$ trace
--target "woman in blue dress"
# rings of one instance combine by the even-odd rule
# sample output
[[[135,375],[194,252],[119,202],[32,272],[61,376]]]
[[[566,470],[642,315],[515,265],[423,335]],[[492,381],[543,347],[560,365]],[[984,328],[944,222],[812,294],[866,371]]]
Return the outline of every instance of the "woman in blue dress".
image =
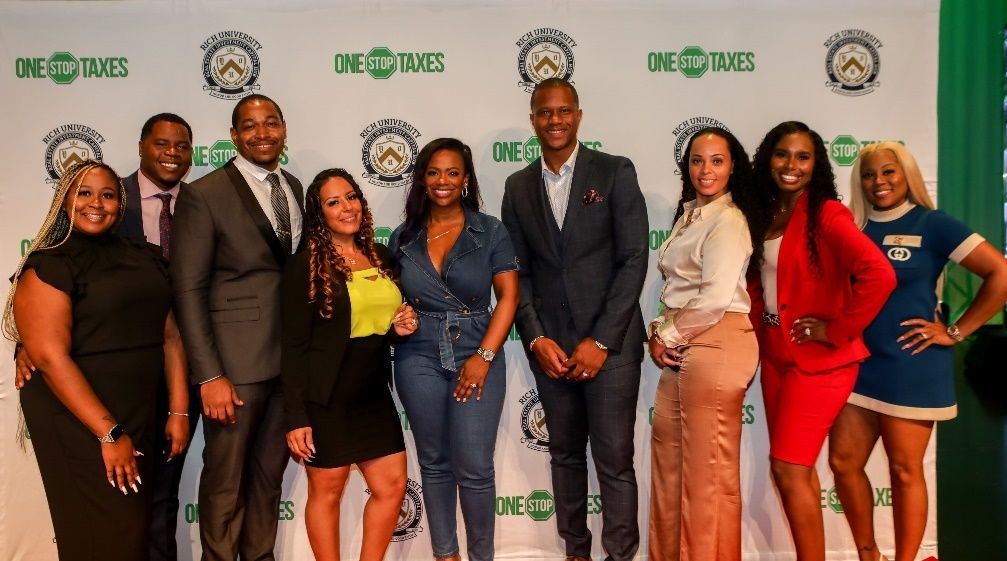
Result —
[[[417,311],[421,325],[406,342],[395,344],[395,387],[411,424],[419,461],[434,558],[441,560],[460,560],[456,526],[456,506],[459,501],[466,526],[468,558],[472,561],[488,561],[494,558],[495,486],[493,455],[505,391],[505,366],[503,346],[511,326],[518,301],[518,262],[506,229],[498,219],[480,212],[481,201],[470,148],[457,139],[444,138],[431,141],[419,153],[406,203],[405,222],[394,231],[388,244],[399,271],[401,288],[407,302]],[[496,308],[491,308],[491,292],[497,296]]]
[[[950,419],[956,415],[952,346],[973,333],[1004,306],[1007,295],[1007,262],[997,249],[965,225],[934,208],[914,158],[903,145],[895,142],[871,144],[862,150],[851,176],[851,210],[864,232],[883,250],[896,272],[898,286],[863,336],[872,356],[862,364],[854,391],[830,432],[830,464],[835,475],[837,491],[862,561],[886,559],[877,548],[873,527],[873,494],[864,468],[879,437],[889,458],[893,501],[896,561],[914,561],[923,537],[927,519],[928,500],[922,459],[936,421]],[[947,261],[956,262],[984,280],[974,300],[956,322],[943,321],[937,314],[937,287]]]

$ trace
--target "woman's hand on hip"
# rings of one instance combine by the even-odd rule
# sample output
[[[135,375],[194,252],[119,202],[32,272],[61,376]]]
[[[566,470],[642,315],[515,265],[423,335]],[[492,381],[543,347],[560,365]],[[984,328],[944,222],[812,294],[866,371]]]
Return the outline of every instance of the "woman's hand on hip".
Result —
[[[135,458],[144,454],[134,449],[131,439],[128,435],[124,434],[114,442],[99,444],[105,468],[107,479],[110,485],[119,489],[126,496],[130,487],[134,492],[139,493],[138,485],[142,484]]]
[[[791,340],[797,344],[801,344],[813,341],[824,343],[831,344],[827,337],[827,329],[828,323],[824,320],[814,317],[806,316],[798,319],[793,323],[790,330]]]
[[[895,341],[903,344],[901,350],[911,350],[911,355],[915,355],[934,344],[945,346],[952,346],[957,342],[947,334],[947,328],[943,323],[927,321],[921,318],[914,318],[899,323],[904,327],[913,326]]]
[[[490,363],[486,361],[481,357],[477,355],[471,355],[463,364],[459,374],[458,382],[454,390],[454,396],[457,402],[466,402],[468,398],[475,394],[476,400],[480,400],[484,389],[485,381],[489,371]]]
[[[291,454],[298,463],[310,462],[313,459],[316,452],[313,441],[312,427],[308,426],[292,430],[286,433],[287,444]]]

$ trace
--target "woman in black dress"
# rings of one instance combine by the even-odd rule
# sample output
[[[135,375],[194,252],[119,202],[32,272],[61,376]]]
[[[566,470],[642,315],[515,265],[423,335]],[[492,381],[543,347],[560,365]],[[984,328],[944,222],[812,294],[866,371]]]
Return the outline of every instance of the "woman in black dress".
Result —
[[[340,557],[339,525],[341,497],[353,463],[357,465],[371,491],[363,515],[363,540],[359,560],[379,561],[383,558],[396,524],[407,482],[405,450],[399,417],[390,393],[390,359],[387,335],[408,336],[419,326],[414,310],[405,304],[390,272],[390,258],[385,247],[374,242],[372,218],[360,188],[346,170],[330,169],[319,173],[305,193],[304,229],[308,247],[289,261],[283,278],[282,377],[288,426],[287,443],[295,460],[304,463],[309,482],[305,518],[309,541],[317,561],[338,561]]]
[[[5,335],[23,344],[44,383],[27,384],[21,391],[21,403],[48,500],[60,560],[133,561],[146,558],[150,503],[141,481],[148,473],[147,459],[153,458],[154,396],[162,376],[167,376],[172,412],[167,430],[183,444],[188,438],[188,399],[184,352],[170,310],[171,298],[166,266],[156,246],[120,238],[113,233],[125,210],[124,192],[118,175],[107,165],[91,160],[71,166],[58,183],[50,212],[16,272],[4,316]]]

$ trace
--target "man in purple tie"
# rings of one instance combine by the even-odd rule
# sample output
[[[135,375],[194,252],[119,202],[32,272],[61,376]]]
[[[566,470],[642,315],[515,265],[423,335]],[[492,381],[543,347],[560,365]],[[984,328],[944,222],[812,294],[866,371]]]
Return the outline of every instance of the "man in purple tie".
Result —
[[[179,192],[187,187],[182,180],[192,165],[192,134],[190,125],[179,116],[171,113],[162,113],[150,117],[142,127],[139,142],[140,165],[137,171],[122,180],[126,191],[126,210],[118,231],[121,236],[141,238],[162,248],[162,255],[168,258],[168,253],[173,211]],[[186,451],[185,444],[190,442],[195,431],[201,408],[200,394],[197,387],[190,389],[188,409],[173,408],[169,402],[167,388],[161,387],[157,396],[157,427],[168,427],[170,422],[176,432],[179,425],[189,433],[186,442],[178,442],[167,429],[155,431],[155,449],[161,451],[160,457],[153,462],[152,509],[150,540],[150,561],[177,561],[176,532],[179,506],[178,493]]]

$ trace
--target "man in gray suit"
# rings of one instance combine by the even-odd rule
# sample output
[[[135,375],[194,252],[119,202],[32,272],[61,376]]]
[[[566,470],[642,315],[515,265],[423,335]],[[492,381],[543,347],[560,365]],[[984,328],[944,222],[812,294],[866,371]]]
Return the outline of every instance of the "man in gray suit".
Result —
[[[590,560],[591,536],[586,523],[588,483],[586,448],[590,439],[604,507],[602,543],[610,561],[632,560],[640,542],[637,520],[638,495],[634,465],[634,429],[645,338],[639,298],[646,275],[648,222],[645,204],[632,163],[628,159],[595,151],[577,143],[577,131],[582,115],[576,89],[564,80],[553,78],[539,82],[531,96],[531,122],[540,141],[542,158],[507,178],[501,216],[512,238],[520,263],[520,300],[516,321],[537,385],[547,421],[558,531],[566,544],[567,561]]]
[[[256,94],[241,99],[233,109],[230,134],[239,156],[182,190],[176,205],[171,250],[171,266],[176,316],[190,362],[192,382],[199,384],[203,407],[205,444],[199,490],[200,535],[204,561],[273,560],[282,477],[288,459],[280,376],[280,283],[284,264],[301,241],[303,190],[297,178],[278,168],[286,137],[286,127],[280,107],[268,97]]]

